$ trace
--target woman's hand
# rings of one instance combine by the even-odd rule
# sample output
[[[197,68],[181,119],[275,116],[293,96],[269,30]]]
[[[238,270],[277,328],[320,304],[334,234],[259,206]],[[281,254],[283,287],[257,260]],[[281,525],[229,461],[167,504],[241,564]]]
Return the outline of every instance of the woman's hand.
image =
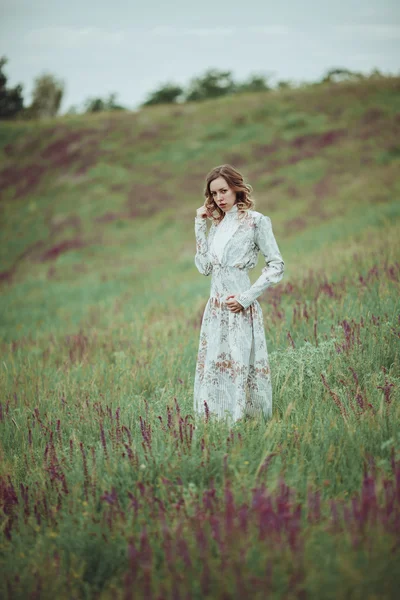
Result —
[[[204,218],[211,217],[211,214],[204,205],[197,209],[197,213],[196,216],[199,217]]]
[[[227,298],[226,304],[228,305],[229,310],[236,313],[241,312],[245,308],[235,299],[235,295],[228,295]],[[228,299],[233,298],[230,300]]]

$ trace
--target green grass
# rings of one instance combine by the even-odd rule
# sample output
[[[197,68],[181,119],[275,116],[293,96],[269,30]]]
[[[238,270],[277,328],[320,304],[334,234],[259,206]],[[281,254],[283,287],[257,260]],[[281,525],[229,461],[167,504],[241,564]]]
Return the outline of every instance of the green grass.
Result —
[[[275,598],[393,598],[398,585],[397,503],[390,514],[385,503],[400,458],[399,279],[399,231],[398,77],[356,84],[325,86],[307,90],[252,94],[178,107],[156,106],[131,114],[63,118],[42,124],[0,123],[1,169],[20,169],[15,182],[6,189],[2,203],[0,331],[1,341],[0,382],[0,535],[1,597],[71,598],[127,598],[130,586],[142,597],[175,597],[204,598],[270,597]],[[192,423],[193,385],[201,319],[211,283],[195,267],[194,213],[203,202],[204,175],[215,165],[226,162],[237,165],[254,189],[257,210],[269,215],[286,265],[285,279],[261,297],[273,382],[273,416],[267,423],[257,419],[230,426],[222,422]],[[369,472],[375,483],[378,508],[369,497],[369,515],[364,522],[354,509]],[[27,176],[26,165],[39,165],[45,169],[37,187],[14,199],[14,194]],[[248,526],[227,524],[231,488],[235,504],[235,520],[248,505]],[[344,128],[347,135],[321,148],[314,146],[322,133]],[[44,254],[67,240],[82,240],[86,246],[67,250],[45,260]],[[66,167],[54,165],[55,152],[45,159],[40,153],[59,139]],[[264,484],[275,511],[261,507],[251,495]],[[66,135],[82,130],[79,153],[70,157]],[[270,520],[263,539],[259,538],[266,514],[281,518],[281,529]],[[343,512],[343,529],[333,524],[332,504]],[[321,496],[321,516],[313,518],[313,493]],[[112,211],[120,217],[104,223],[96,218]],[[310,154],[290,144],[302,137]],[[209,494],[216,494],[213,509],[202,506]],[[94,130],[95,146],[89,147],[86,128]],[[205,558],[201,554],[201,530],[208,544]],[[263,267],[261,257],[250,278],[254,281]],[[76,173],[83,160],[92,161],[85,173]],[[145,428],[151,428],[151,452],[145,441]],[[133,543],[138,553],[136,563],[128,558]],[[291,520],[298,504],[302,509],[300,521]],[[274,152],[258,147],[277,142]],[[175,545],[169,560],[168,534]],[[220,523],[222,546],[215,528]],[[209,585],[204,565],[211,569]],[[282,481],[292,494],[286,498]],[[141,505],[135,513],[133,496]]]

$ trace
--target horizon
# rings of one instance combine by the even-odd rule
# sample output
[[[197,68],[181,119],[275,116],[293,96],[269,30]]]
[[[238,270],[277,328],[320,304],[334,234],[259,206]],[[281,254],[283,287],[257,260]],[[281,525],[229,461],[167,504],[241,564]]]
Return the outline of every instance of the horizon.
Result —
[[[276,6],[270,1],[259,7],[257,0],[251,0],[244,11],[223,1],[215,5],[208,2],[195,14],[182,0],[176,0],[174,14],[151,1],[137,11],[124,0],[119,0],[112,8],[104,2],[81,4],[74,0],[67,6],[59,1],[37,0],[34,9],[27,0],[3,0],[0,30],[3,41],[3,54],[8,60],[5,69],[9,86],[23,85],[24,105],[29,104],[35,78],[49,72],[66,85],[59,114],[64,114],[73,106],[80,112],[88,98],[105,98],[115,92],[117,103],[130,110],[135,110],[159,87],[171,83],[187,88],[192,78],[202,76],[208,69],[229,70],[235,81],[242,82],[253,75],[264,75],[271,86],[282,80],[288,80],[296,85],[320,80],[329,69],[342,68],[368,75],[376,68],[384,75],[399,76],[400,36],[400,9],[393,0],[379,3],[375,0],[367,7],[360,7],[358,0],[340,1],[333,6],[325,2],[315,7],[310,0],[305,0],[300,11],[293,0],[282,6]]]

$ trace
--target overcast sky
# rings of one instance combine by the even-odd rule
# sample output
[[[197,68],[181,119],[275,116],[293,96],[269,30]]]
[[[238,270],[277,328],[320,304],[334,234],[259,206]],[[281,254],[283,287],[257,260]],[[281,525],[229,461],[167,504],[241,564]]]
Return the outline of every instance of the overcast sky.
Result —
[[[117,101],[129,108],[135,108],[161,84],[171,81],[186,87],[192,77],[200,75],[208,68],[231,70],[235,80],[241,81],[253,74],[272,74],[272,83],[283,78],[298,82],[320,78],[328,68],[341,67],[369,73],[375,66],[386,73],[400,74],[400,0],[251,0],[201,0],[195,3],[188,0],[141,0],[95,0],[0,0],[0,56],[5,55],[9,60],[5,68],[10,87],[22,82],[25,105],[30,101],[34,78],[46,71],[65,81],[65,93],[62,105],[62,113],[75,104],[79,109],[88,97],[105,97],[111,92],[117,93]]]

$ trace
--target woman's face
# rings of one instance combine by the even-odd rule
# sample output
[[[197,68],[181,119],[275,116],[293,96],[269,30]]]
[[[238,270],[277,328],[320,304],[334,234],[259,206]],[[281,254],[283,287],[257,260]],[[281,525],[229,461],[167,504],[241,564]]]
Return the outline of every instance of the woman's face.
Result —
[[[221,175],[210,183],[210,188],[211,194],[213,199],[216,203],[224,212],[228,212],[232,208],[235,203],[236,199],[236,193],[230,188],[225,179]]]

